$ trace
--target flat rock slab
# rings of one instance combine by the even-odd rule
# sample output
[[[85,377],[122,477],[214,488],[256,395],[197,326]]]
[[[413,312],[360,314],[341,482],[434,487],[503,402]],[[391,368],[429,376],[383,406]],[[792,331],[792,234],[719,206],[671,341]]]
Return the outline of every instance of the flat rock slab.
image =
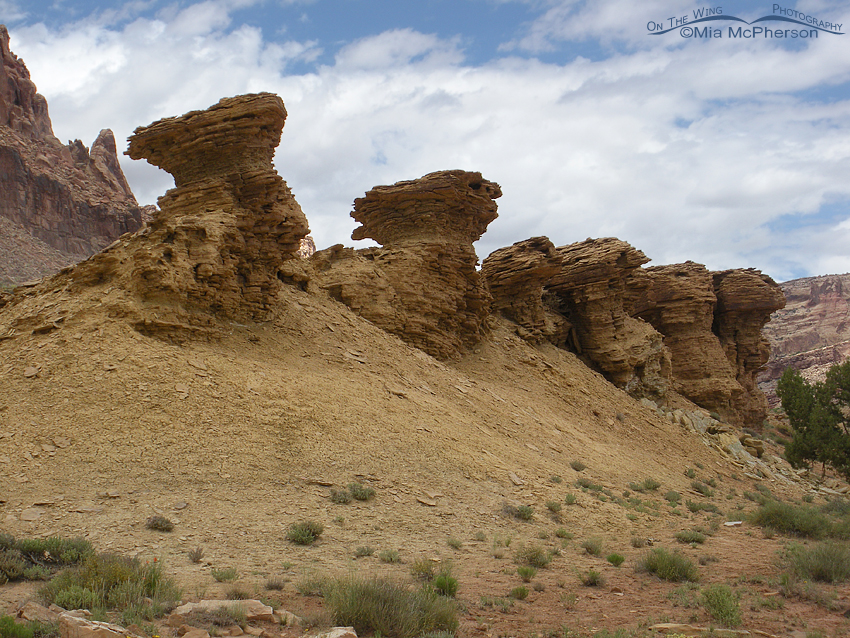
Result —
[[[257,600],[203,600],[196,603],[187,603],[178,607],[168,616],[167,625],[177,627],[184,623],[186,617],[194,611],[209,612],[218,610],[222,608],[229,609],[238,609],[244,614],[248,622],[264,621],[269,622],[278,622],[272,607],[265,605]]]
[[[59,616],[59,632],[61,638],[140,638],[140,637],[121,626],[109,623],[88,620],[68,613],[64,613]]]

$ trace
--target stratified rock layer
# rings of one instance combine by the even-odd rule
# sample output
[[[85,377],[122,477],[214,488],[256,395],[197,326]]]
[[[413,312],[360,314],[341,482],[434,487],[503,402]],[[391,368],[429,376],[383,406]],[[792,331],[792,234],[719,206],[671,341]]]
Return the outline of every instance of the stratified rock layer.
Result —
[[[785,298],[779,286],[769,277],[754,269],[737,269],[712,273],[717,302],[714,315],[713,330],[718,337],[729,361],[734,369],[737,382],[743,387],[744,393],[735,408],[743,425],[760,428],[767,414],[767,401],[757,385],[756,375],[768,361],[770,354],[770,344],[762,334],[762,330],[773,312],[785,307]]]
[[[143,158],[173,174],[176,186],[161,198],[147,237],[133,249],[134,268],[132,282],[144,298],[152,300],[165,298],[236,316],[263,317],[270,309],[278,285],[277,270],[284,261],[296,257],[302,239],[309,232],[305,216],[286,185],[272,165],[274,150],[278,143],[287,113],[279,96],[263,93],[224,99],[206,111],[195,111],[136,129],[126,153],[135,159]]]
[[[57,265],[65,265],[85,258],[105,247],[121,234],[138,229],[142,223],[141,213],[118,162],[114,137],[111,131],[103,129],[89,151],[79,140],[64,146],[53,134],[46,99],[37,93],[26,66],[9,50],[9,36],[4,26],[0,25],[0,217],[5,218],[7,229],[0,243],[6,257],[0,265],[0,283],[19,283],[23,280],[55,272]]]
[[[788,366],[798,370],[807,378],[814,381],[822,380],[829,367],[850,359],[850,274],[821,276],[792,280],[779,284],[787,300],[787,305],[773,314],[764,331],[771,346],[771,356],[764,372],[759,375],[759,384],[765,393],[771,405],[776,405],[779,401],[775,394],[776,381]]]
[[[476,269],[477,259],[472,243],[478,239],[497,216],[496,198],[502,196],[499,186],[482,178],[481,173],[453,170],[432,173],[416,180],[399,182],[391,186],[378,186],[356,200],[352,217],[362,225],[351,234],[354,240],[369,238],[381,243],[383,247],[356,251],[338,246],[317,253],[311,260],[317,271],[318,285],[364,317],[410,344],[440,359],[454,358],[481,338],[484,322],[490,311],[491,298]]]
[[[539,338],[544,334],[546,327],[546,309],[543,303],[543,286],[553,276],[561,271],[561,261],[552,242],[547,237],[534,237],[495,251],[483,260],[481,271],[489,291],[493,298],[493,308],[521,326],[531,338]]]
[[[597,367],[610,381],[634,395],[664,396],[670,372],[669,354],[663,344],[661,335],[650,325],[629,315],[624,308],[624,282],[627,276],[649,260],[644,254],[627,243],[615,238],[592,239],[557,248],[557,253],[562,263],[560,272],[551,278],[547,287],[559,299],[558,309],[572,324],[576,333],[580,354]]]

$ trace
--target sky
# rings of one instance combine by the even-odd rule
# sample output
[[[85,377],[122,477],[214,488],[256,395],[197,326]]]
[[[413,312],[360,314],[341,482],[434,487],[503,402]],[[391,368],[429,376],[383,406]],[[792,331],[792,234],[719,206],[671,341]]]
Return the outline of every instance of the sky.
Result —
[[[0,0],[0,21],[9,27],[12,51],[24,60],[38,89],[48,100],[54,131],[62,141],[80,139],[89,146],[103,127],[114,131],[120,147],[136,127],[214,104],[223,97],[268,90],[281,96],[289,114],[274,162],[307,216],[317,247],[370,245],[351,241],[353,200],[374,187],[446,169],[474,170],[502,186],[499,215],[476,246],[479,257],[528,237],[546,235],[558,246],[594,237],[617,236],[643,251],[655,266],[693,260],[714,269],[756,267],[778,281],[850,270],[850,0],[807,0],[779,3],[752,0],[706,4],[682,0],[267,0]],[[140,204],[152,203],[174,184],[168,173],[122,156],[122,166]]]

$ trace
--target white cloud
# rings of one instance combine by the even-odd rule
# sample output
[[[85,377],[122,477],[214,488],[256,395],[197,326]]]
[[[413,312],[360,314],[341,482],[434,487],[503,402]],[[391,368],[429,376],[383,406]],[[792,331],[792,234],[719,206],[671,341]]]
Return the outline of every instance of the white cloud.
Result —
[[[223,96],[266,90],[280,93],[290,113],[275,163],[307,214],[319,247],[347,242],[354,224],[348,217],[352,201],[372,187],[450,167],[477,170],[503,186],[499,217],[478,245],[479,255],[539,233],[562,245],[591,236],[618,235],[642,250],[658,264],[693,259],[714,268],[756,266],[781,279],[831,268],[849,270],[844,227],[806,225],[805,216],[815,214],[826,201],[850,200],[850,102],[808,103],[800,91],[849,81],[850,63],[839,37],[823,38],[794,53],[765,43],[738,44],[689,42],[685,47],[654,46],[594,62],[579,58],[562,66],[513,56],[478,66],[465,65],[458,42],[406,29],[390,31],[357,41],[338,51],[334,63],[304,74],[291,74],[292,63],[315,60],[319,50],[315,42],[266,42],[258,29],[232,23],[232,4],[210,0],[149,19],[138,18],[119,27],[84,21],[56,33],[38,25],[12,30],[12,48],[26,61],[41,92],[47,95],[57,135],[91,141],[101,127],[112,127],[120,141],[137,126],[213,104]],[[140,202],[150,202],[171,184],[169,177],[139,162],[125,161],[125,170]],[[632,19],[583,5],[563,3],[563,10],[596,11],[593,19],[623,28]],[[797,230],[785,231],[771,221],[801,215]]]

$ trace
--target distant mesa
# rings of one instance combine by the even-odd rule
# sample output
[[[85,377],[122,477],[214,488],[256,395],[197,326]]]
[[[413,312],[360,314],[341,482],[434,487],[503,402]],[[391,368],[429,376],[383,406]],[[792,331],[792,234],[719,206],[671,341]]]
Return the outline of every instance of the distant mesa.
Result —
[[[62,267],[86,258],[107,246],[121,234],[137,230],[142,224],[142,214],[119,165],[113,133],[107,129],[101,131],[89,150],[79,139],[64,146],[54,135],[45,98],[38,93],[24,62],[10,51],[8,30],[0,24],[0,255],[0,286],[17,284],[55,272]]]

